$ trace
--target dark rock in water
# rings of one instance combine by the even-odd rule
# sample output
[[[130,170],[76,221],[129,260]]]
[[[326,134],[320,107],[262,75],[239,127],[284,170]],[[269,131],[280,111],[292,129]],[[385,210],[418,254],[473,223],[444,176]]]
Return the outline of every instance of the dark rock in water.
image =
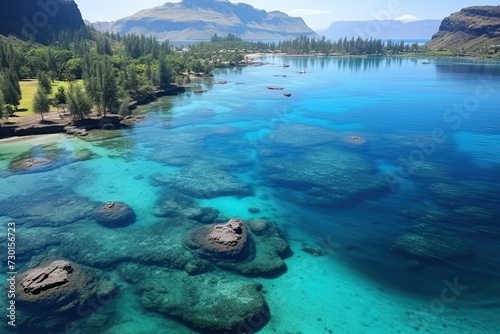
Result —
[[[253,214],[257,214],[260,213],[261,210],[258,208],[252,208],[254,207],[250,208],[249,207],[248,211]]]
[[[136,215],[132,208],[131,208],[126,204],[122,202],[109,202],[104,204],[97,207],[92,213],[92,217],[100,224],[107,227],[123,227],[128,226],[134,223],[136,219]]]
[[[28,327],[42,329],[49,329],[67,323],[67,315],[73,315],[76,309],[86,304],[89,299],[102,297],[109,301],[118,293],[115,285],[100,273],[90,268],[86,268],[66,260],[57,260],[39,266],[20,274],[16,282],[16,301],[20,311],[19,323],[21,328]]]
[[[327,255],[327,253],[322,250],[318,248],[313,247],[309,245],[305,244],[306,245],[302,245],[301,250],[307,253],[318,257]]]
[[[253,224],[254,228],[249,231],[253,242],[250,251],[251,255],[242,261],[220,261],[215,264],[221,267],[231,269],[246,275],[253,276],[274,276],[285,272],[286,268],[283,258],[289,252],[289,246],[286,240],[283,239],[275,225],[268,221],[267,228],[259,231],[260,235],[253,233],[256,224]]]
[[[366,139],[363,138],[359,136],[350,136],[346,138],[344,138],[344,141],[349,144],[358,145],[362,145],[366,144]]]
[[[404,234],[395,239],[393,245],[392,249],[412,258],[429,260],[434,261],[438,260],[443,261],[454,259],[461,259],[469,257],[473,254],[471,247],[464,242],[458,235],[450,231],[446,231],[435,225],[422,223],[414,226],[409,233]]]
[[[85,198],[68,193],[66,189],[62,190],[58,188],[49,189],[35,190],[31,194],[9,198],[5,201],[0,202],[0,212],[16,220],[18,226],[35,227],[47,226],[52,227],[61,226],[71,224],[77,221],[88,219],[88,212],[92,211],[95,207],[96,203]],[[57,214],[54,214],[54,208],[57,208]]]
[[[27,152],[21,154],[13,159],[9,164],[8,169],[10,172],[22,174],[27,173],[35,173],[44,172],[55,169],[70,163],[87,160],[93,157],[93,153],[86,149],[76,149],[72,151],[67,150],[57,145],[41,145],[33,147]]]
[[[159,270],[155,268],[127,265],[119,268],[122,278],[134,285],[141,296],[140,300],[146,308],[183,320],[192,326],[210,333],[222,333],[233,332],[236,327],[257,316],[265,320],[270,316],[264,298],[260,292],[262,287],[259,283],[243,280],[232,275],[228,276],[216,272],[212,272],[194,276],[189,275],[183,271],[171,271]]]
[[[246,255],[248,237],[246,225],[242,220],[236,218],[230,220],[224,224],[219,224],[204,226],[192,232],[186,242],[190,246],[197,249],[209,257],[222,258],[232,258],[245,257]]]
[[[181,194],[177,192],[173,192],[169,191],[158,200],[154,215],[158,217],[183,217],[195,220],[205,224],[211,224],[218,216],[220,211],[209,207],[200,207],[195,200],[190,197]]]
[[[230,269],[246,275],[255,276],[266,276],[275,275],[284,272],[286,267],[282,257],[289,249],[288,243],[282,238],[274,224],[266,220],[260,219],[253,219],[246,224],[239,220],[231,220],[232,224],[213,225],[195,230],[186,241],[187,244],[201,251],[202,255],[207,257],[216,265],[220,267]],[[240,238],[240,228],[242,235],[245,230],[246,240],[245,245],[242,244],[242,238]],[[229,249],[230,256],[224,252],[222,257],[219,251],[220,247],[224,250]],[[248,224],[249,230],[245,229]],[[218,225],[220,228],[215,230]],[[202,239],[197,242],[196,239]],[[208,243],[208,247],[204,245]]]
[[[248,225],[252,232],[258,236],[263,236],[261,235],[267,234],[265,233],[271,231],[274,233],[276,231],[272,231],[273,229],[274,225],[272,223],[265,219],[252,219],[248,221]]]
[[[489,184],[473,183],[450,183],[438,182],[430,185],[429,190],[434,199],[437,203],[445,206],[454,208],[464,206],[481,206],[495,198],[497,193],[495,188],[488,185]]]
[[[55,162],[49,159],[41,157],[30,157],[28,158],[23,158],[19,160],[15,160],[9,165],[9,169],[13,172],[37,172],[46,170],[55,164]]]
[[[67,283],[68,283],[68,276],[74,271],[71,265],[68,261],[64,261],[55,261],[44,267],[36,268],[25,274],[20,284],[21,289],[24,293],[24,298],[32,300],[40,299],[44,299],[51,291],[55,291],[56,288]]]
[[[274,186],[279,185],[290,189],[291,191],[284,193],[291,200],[310,205],[337,205],[351,202],[371,196],[382,195],[388,192],[389,188],[385,179],[376,169],[369,160],[360,155],[334,148],[320,148],[322,149],[311,150],[303,154],[278,158],[268,158],[264,164],[268,171],[269,179]]]

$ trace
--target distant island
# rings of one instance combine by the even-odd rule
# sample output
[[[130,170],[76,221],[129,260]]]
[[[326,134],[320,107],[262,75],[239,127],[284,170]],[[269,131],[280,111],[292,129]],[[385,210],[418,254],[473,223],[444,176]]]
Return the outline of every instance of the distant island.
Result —
[[[178,3],[166,3],[161,6],[143,10],[128,17],[120,19],[114,22],[96,22],[90,24],[96,29],[103,32],[107,31],[123,35],[131,33],[153,36],[159,40],[209,40],[215,34],[221,35],[234,34],[246,40],[276,40],[291,39],[302,35],[311,37],[318,35],[306,25],[302,18],[289,16],[283,12],[277,11],[266,12],[243,3],[234,4],[224,0],[184,0]]]
[[[431,41],[425,46],[432,50],[450,50],[467,53],[494,54],[500,52],[500,6],[474,6],[463,9],[451,15],[443,20],[437,33],[433,36]]]

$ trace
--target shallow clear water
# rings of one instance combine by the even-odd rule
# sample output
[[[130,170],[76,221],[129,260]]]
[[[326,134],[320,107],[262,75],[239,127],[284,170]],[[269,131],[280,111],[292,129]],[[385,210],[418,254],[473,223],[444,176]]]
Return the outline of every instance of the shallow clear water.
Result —
[[[275,277],[248,277],[219,268],[212,272],[232,280],[258,281],[272,316],[260,333],[496,333],[500,327],[500,261],[499,257],[500,217],[500,66],[492,62],[447,59],[436,60],[400,58],[267,57],[265,66],[219,70],[214,81],[225,80],[228,84],[213,84],[202,78],[193,84],[208,91],[203,94],[188,93],[159,101],[143,109],[147,119],[133,128],[112,133],[112,138],[77,139],[58,135],[0,142],[0,214],[3,228],[0,237],[6,243],[7,221],[17,221],[17,268],[19,273],[48,259],[62,257],[106,272],[120,288],[119,296],[86,317],[68,316],[67,322],[77,325],[67,333],[204,333],[177,320],[183,316],[165,317],[165,310],[145,309],[139,283],[122,274],[137,264],[142,272],[167,272],[176,276],[182,269],[163,264],[160,242],[179,246],[180,258],[184,254],[182,230],[169,230],[178,220],[154,216],[159,202],[169,192],[179,192],[194,198],[199,205],[219,210],[219,217],[247,219],[265,217],[277,225],[294,253],[284,260],[288,270]],[[87,216],[88,208],[107,201],[124,201],[138,214],[134,225],[118,229],[103,228]],[[49,149],[56,150],[54,168],[36,173],[13,173],[8,165],[21,155],[47,156]],[[417,236],[419,244],[407,243],[402,251],[400,241]],[[183,289],[183,282],[168,287],[174,291]],[[266,86],[281,86],[284,90],[268,90]],[[259,213],[250,213],[249,208],[259,208]]]

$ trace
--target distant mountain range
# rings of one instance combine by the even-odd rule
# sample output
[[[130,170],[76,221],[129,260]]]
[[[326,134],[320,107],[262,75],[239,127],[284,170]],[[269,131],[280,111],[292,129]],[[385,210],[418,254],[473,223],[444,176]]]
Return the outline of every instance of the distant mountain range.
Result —
[[[316,31],[319,35],[323,35],[327,38],[333,40],[337,40],[344,37],[350,38],[355,37],[382,39],[395,39],[399,40],[403,39],[407,40],[412,39],[425,39],[429,40],[438,30],[442,20],[424,20],[405,23],[393,20],[381,21],[345,21],[333,22],[328,29]]]
[[[433,36],[431,41],[426,46],[431,49],[448,49],[470,51],[475,51],[491,47],[494,45],[500,46],[500,6],[474,6],[463,9],[451,15],[443,20],[438,32]]]
[[[112,22],[96,22],[90,24],[98,30],[124,34],[131,33],[151,35],[160,40],[209,40],[214,34],[225,35],[231,33],[247,40],[278,40],[294,38],[301,35],[317,36],[315,32],[304,23],[303,18],[291,17],[282,12],[276,11],[267,12],[243,3],[234,4],[225,0],[184,0],[179,3],[166,3],[161,6],[143,10],[128,17]]]
[[[32,38],[37,41],[43,43],[48,43],[53,36],[63,30],[73,29],[75,30],[85,26],[80,12],[75,2],[70,0],[60,1],[18,0],[12,1],[0,0],[0,35],[13,35],[22,39],[28,39]]]

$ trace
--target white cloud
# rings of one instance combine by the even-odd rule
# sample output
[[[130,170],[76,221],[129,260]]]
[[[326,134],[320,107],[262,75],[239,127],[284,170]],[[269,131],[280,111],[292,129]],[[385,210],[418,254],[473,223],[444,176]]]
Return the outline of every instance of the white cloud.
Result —
[[[419,18],[413,15],[409,14],[405,14],[403,15],[395,18],[393,19],[397,21],[408,22],[416,21],[420,20]]]
[[[295,9],[291,10],[286,12],[286,13],[291,16],[311,15],[319,15],[328,14],[332,13],[330,11],[311,9]]]

